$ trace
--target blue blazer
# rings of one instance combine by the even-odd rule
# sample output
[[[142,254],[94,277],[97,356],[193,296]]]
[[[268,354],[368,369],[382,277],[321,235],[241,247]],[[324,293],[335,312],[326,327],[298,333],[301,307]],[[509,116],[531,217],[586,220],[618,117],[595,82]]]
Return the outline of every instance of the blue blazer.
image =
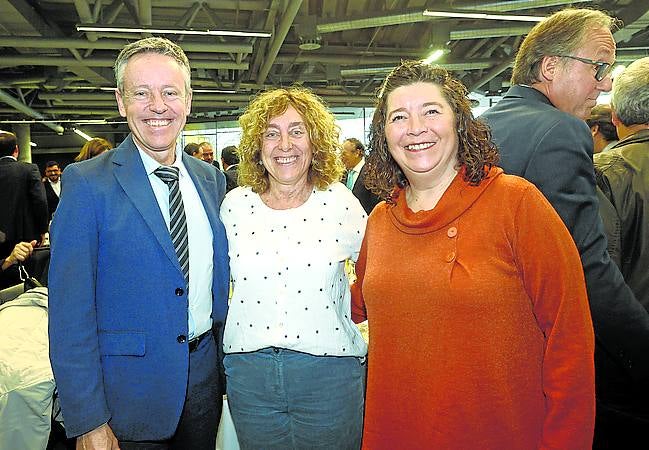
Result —
[[[505,172],[526,178],[539,188],[554,207],[571,233],[580,253],[586,281],[596,340],[596,366],[598,377],[598,398],[601,402],[607,396],[603,390],[614,378],[622,380],[643,380],[644,384],[649,378],[649,313],[637,300],[607,252],[607,241],[599,211],[592,157],[593,147],[592,137],[585,122],[556,108],[545,95],[535,89],[515,84],[507,93],[503,99],[481,116],[490,126],[501,155],[501,165]]]
[[[119,147],[90,160],[68,166],[64,172],[61,199],[51,228],[51,261],[49,279],[49,316],[50,356],[59,393],[67,435],[72,436],[83,434],[107,422],[120,440],[160,440],[172,436],[178,423],[185,398],[189,364],[188,343],[179,343],[178,336],[188,336],[188,294],[179,290],[185,283],[166,224],[133,141],[130,135]],[[212,317],[215,323],[224,322],[227,309],[229,274],[226,234],[219,217],[219,208],[225,192],[225,179],[217,169],[181,152],[183,161],[199,194],[213,231],[214,268]]]

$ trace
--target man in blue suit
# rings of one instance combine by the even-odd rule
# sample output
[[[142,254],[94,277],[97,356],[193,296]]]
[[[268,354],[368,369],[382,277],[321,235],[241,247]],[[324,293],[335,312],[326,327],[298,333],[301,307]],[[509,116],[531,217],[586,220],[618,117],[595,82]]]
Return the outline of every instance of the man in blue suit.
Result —
[[[71,165],[64,171],[62,196],[51,229],[50,305],[49,310],[50,354],[68,437],[78,436],[77,449],[214,449],[222,401],[222,389],[219,381],[218,330],[225,320],[229,277],[226,236],[218,214],[225,187],[224,176],[215,168],[176,149],[176,139],[184,127],[191,103],[190,70],[187,58],[179,46],[163,38],[147,38],[125,46],[115,64],[119,112],[126,117],[131,133],[119,147],[87,161]]]
[[[592,158],[593,143],[589,128],[585,122],[600,93],[611,89],[610,69],[615,60],[616,43],[611,32],[616,20],[601,12],[588,9],[566,9],[550,16],[535,26],[524,40],[517,54],[512,76],[512,86],[503,99],[482,116],[492,128],[494,139],[501,152],[501,165],[506,172],[524,177],[535,184],[544,194],[562,218],[579,249],[584,270],[596,339],[595,359],[597,403],[594,448],[646,448],[646,431],[649,424],[634,420],[629,413],[635,402],[647,402],[646,386],[649,381],[649,313],[636,299],[607,252],[607,242],[599,212]]]

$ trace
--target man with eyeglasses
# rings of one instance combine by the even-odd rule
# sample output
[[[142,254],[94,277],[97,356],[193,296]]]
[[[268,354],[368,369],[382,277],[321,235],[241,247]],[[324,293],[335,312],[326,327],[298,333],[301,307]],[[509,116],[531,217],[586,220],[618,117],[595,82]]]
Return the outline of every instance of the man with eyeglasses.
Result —
[[[595,359],[597,403],[594,448],[627,448],[628,436],[617,428],[629,406],[619,399],[629,398],[622,393],[637,383],[649,383],[649,313],[637,300],[608,254],[606,237],[600,216],[592,158],[593,142],[589,129],[585,122],[600,93],[611,90],[610,70],[615,58],[616,45],[612,33],[617,21],[603,12],[587,9],[566,9],[553,14],[537,24],[524,40],[516,56],[512,76],[512,86],[503,99],[482,116],[492,128],[494,140],[501,152],[501,165],[506,172],[524,177],[535,184],[552,204],[571,233],[580,252],[588,291],[596,339]]]

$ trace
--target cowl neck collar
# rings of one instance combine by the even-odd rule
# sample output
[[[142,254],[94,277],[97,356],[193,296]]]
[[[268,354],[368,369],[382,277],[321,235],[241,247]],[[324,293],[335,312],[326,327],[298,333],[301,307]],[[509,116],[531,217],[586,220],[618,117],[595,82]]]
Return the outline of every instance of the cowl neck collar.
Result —
[[[414,212],[408,207],[404,188],[397,189],[397,203],[389,207],[388,214],[393,224],[401,231],[408,234],[423,234],[436,231],[447,226],[458,218],[469,209],[495,179],[503,173],[502,169],[492,166],[487,177],[477,186],[471,186],[464,179],[465,168],[460,170],[440,199],[435,208],[431,210]]]

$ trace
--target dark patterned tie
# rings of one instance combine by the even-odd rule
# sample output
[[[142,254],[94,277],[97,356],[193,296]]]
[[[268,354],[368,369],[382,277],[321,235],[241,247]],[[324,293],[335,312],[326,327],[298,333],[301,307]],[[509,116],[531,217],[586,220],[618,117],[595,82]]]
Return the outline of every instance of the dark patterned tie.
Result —
[[[187,291],[189,286],[189,257],[188,236],[185,212],[182,197],[179,186],[179,171],[178,167],[162,166],[153,171],[162,181],[166,183],[169,189],[169,208],[170,222],[169,226],[171,238],[185,279]]]

